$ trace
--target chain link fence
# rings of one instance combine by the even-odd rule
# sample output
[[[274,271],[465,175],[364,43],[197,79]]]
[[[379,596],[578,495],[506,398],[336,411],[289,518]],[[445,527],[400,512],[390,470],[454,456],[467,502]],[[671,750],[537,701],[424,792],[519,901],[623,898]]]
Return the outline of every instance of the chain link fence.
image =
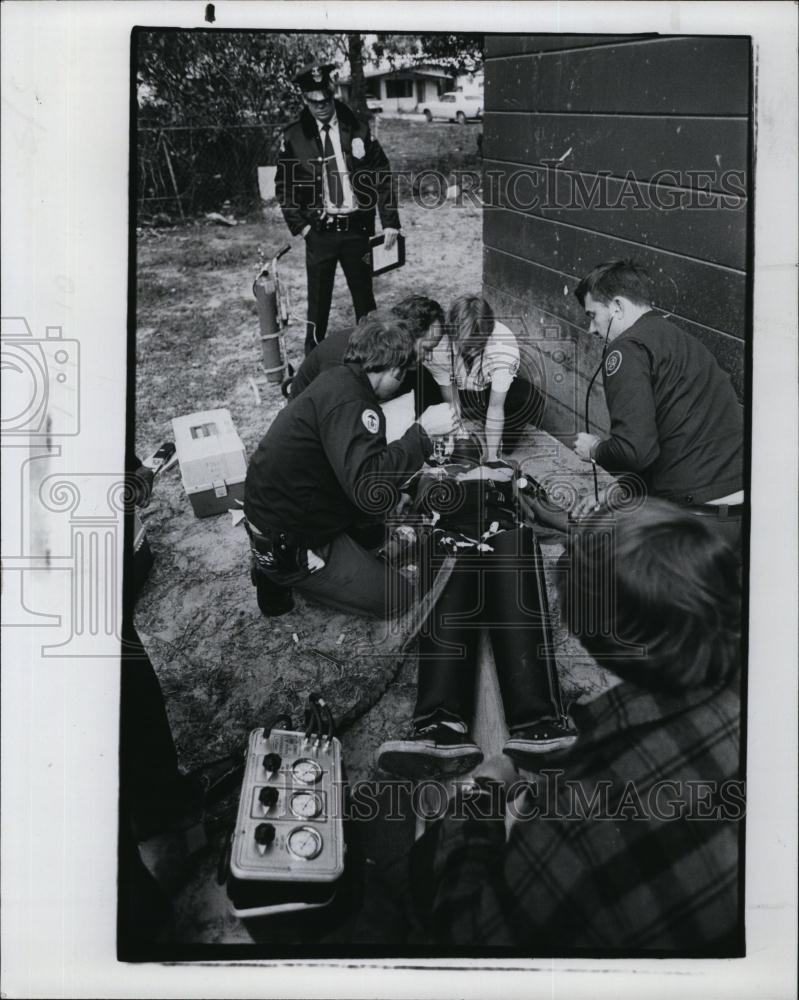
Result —
[[[284,122],[263,122],[254,125],[144,126],[137,129],[137,179],[136,196],[138,215],[141,220],[163,215],[184,219],[205,212],[229,209],[241,214],[249,212],[259,205],[258,166],[275,165]]]

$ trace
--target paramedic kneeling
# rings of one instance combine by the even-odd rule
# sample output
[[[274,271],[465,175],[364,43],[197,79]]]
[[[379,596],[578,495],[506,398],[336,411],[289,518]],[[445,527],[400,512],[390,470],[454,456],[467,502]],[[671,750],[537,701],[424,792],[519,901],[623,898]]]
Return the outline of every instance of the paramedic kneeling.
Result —
[[[318,602],[346,612],[387,616],[406,608],[413,594],[407,580],[391,569],[352,537],[364,521],[387,515],[386,497],[398,492],[400,485],[421,467],[433,451],[432,437],[451,433],[455,416],[448,403],[427,408],[399,440],[387,445],[384,416],[379,402],[396,394],[407,369],[415,363],[415,340],[404,321],[386,317],[363,321],[354,332],[342,364],[323,372],[297,399],[279,413],[251,459],[246,479],[244,508],[251,540],[253,581],[258,590],[259,606],[264,614],[279,614],[292,609],[291,588]]]

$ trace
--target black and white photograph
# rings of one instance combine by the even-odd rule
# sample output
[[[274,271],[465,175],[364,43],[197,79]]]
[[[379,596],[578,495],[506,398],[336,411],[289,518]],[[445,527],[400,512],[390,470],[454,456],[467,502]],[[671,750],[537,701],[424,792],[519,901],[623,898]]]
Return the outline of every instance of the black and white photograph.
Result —
[[[5,80],[4,130],[19,154],[11,177],[24,195],[47,185],[21,168],[63,137],[66,155],[43,204],[65,190],[48,250],[33,238],[3,276],[4,635],[21,651],[20,668],[6,674],[4,709],[33,726],[40,703],[61,737],[26,761],[30,786],[9,771],[9,755],[39,743],[31,734],[4,746],[4,871],[20,857],[19,886],[3,889],[7,943],[20,957],[8,996],[33,995],[37,916],[60,941],[61,984],[44,975],[41,996],[195,995],[344,995],[354,975],[365,995],[478,995],[475,971],[508,995],[596,996],[599,986],[620,995],[733,996],[737,968],[762,977],[767,947],[795,955],[796,577],[796,211],[796,102],[776,86],[775,52],[796,84],[792,5],[705,4],[527,4],[419,5],[135,4],[95,6],[114,46],[76,71],[74,91],[93,95],[76,117],[70,84],[25,48],[57,97],[49,127],[35,121],[39,93],[18,52]],[[75,842],[82,848],[39,902],[35,867]],[[79,30],[96,31],[85,3],[61,11],[66,49],[80,53]],[[107,976],[78,960],[78,937],[97,924]],[[11,5],[19,38],[59,5]],[[791,996],[791,973],[772,957],[763,996]],[[34,311],[35,282],[15,296],[45,253],[49,297]],[[39,209],[17,208],[3,227],[4,262],[11,228]]]

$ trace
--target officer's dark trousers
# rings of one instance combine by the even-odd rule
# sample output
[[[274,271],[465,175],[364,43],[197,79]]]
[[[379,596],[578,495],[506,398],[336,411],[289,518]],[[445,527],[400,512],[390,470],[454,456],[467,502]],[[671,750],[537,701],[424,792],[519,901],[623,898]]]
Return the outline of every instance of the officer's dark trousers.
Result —
[[[740,564],[743,559],[742,530],[743,513],[732,513],[725,516],[721,513],[699,514],[692,510],[696,517],[700,517],[707,527],[724,540],[735,553]],[[712,513],[712,505],[707,505]]]
[[[504,452],[509,452],[518,444],[527,426],[531,424],[536,426],[540,425],[545,401],[541,392],[527,380],[517,377],[513,381],[505,399],[504,412],[505,419],[502,438]],[[474,420],[485,421],[490,395],[490,387],[481,391],[461,390],[459,394],[464,415]]]
[[[560,715],[560,697],[547,612],[541,553],[531,529],[521,528],[490,539],[495,553],[461,555],[420,639],[418,693],[414,716],[416,725],[437,717],[451,717],[469,724],[473,717],[478,644],[481,628],[488,627],[506,721],[510,730]]]
[[[324,566],[311,572],[301,569],[289,574],[264,574],[269,579],[282,586],[291,588],[314,602],[348,613],[387,618],[403,612],[409,607],[414,597],[414,590],[407,579],[374,555],[356,539],[347,534],[341,534],[314,552],[324,561]],[[375,540],[371,538],[365,543],[371,545]]]
[[[326,335],[337,264],[340,262],[351,293],[357,321],[376,308],[372,287],[368,236],[362,230],[343,232],[311,230],[306,237],[307,298],[308,304],[305,349],[306,356]]]

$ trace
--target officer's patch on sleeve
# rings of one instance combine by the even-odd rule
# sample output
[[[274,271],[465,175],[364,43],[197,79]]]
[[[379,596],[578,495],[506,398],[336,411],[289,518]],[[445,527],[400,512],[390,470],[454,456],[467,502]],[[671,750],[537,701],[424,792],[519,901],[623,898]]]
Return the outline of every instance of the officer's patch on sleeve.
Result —
[[[613,350],[608,355],[605,362],[605,373],[608,377],[611,376],[617,372],[621,366],[622,362],[622,353],[618,350]]]
[[[377,413],[373,410],[369,409],[362,412],[362,421],[365,427],[370,433],[375,434],[379,432],[379,419]]]

